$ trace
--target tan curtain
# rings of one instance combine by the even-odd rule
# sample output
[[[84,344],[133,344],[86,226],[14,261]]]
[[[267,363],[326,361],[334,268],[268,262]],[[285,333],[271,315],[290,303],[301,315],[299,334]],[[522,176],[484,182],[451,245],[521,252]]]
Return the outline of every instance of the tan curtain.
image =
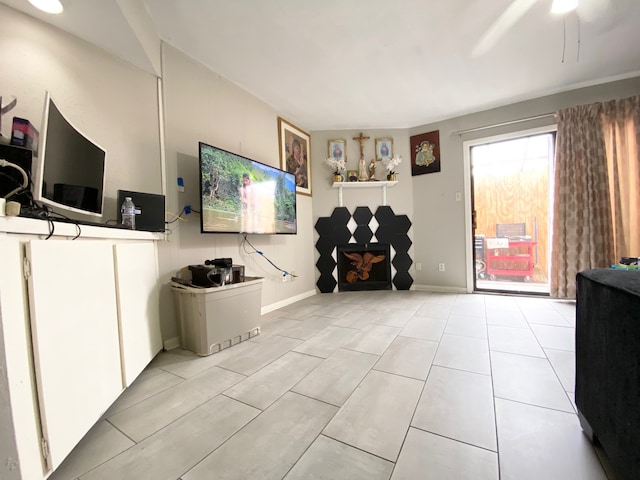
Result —
[[[613,101],[604,104],[603,120],[604,134],[609,171],[609,184],[611,195],[611,209],[613,216],[614,253],[614,260],[618,262],[621,256],[640,256],[640,164],[638,148],[640,141],[640,95],[626,99]]]
[[[627,99],[570,108],[557,112],[558,127],[554,193],[554,208],[550,286],[550,295],[559,298],[575,298],[575,277],[579,271],[592,268],[605,267],[617,262],[620,256],[640,255],[639,247],[638,188],[640,177],[638,157],[638,146],[640,138],[640,96]]]

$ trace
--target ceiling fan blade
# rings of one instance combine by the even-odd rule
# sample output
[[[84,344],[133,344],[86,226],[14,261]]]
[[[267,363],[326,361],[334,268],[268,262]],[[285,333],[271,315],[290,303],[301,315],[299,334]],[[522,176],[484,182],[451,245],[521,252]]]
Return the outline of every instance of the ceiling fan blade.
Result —
[[[509,7],[500,15],[483,36],[472,52],[472,56],[477,57],[485,54],[494,47],[497,42],[521,19],[533,6],[537,0],[513,0]]]

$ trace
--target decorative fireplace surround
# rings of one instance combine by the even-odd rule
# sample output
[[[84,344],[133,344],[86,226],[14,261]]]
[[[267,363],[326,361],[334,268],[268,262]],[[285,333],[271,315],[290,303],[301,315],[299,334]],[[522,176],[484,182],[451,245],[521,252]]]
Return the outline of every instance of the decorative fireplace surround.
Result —
[[[336,245],[336,254],[338,287],[339,291],[386,290],[392,289],[390,245],[381,243],[371,243],[363,245],[356,243]]]
[[[315,224],[315,228],[319,235],[316,248],[320,256],[316,264],[321,275],[316,284],[321,293],[332,293],[338,288],[336,255],[337,245],[382,243],[390,245],[391,254],[392,282],[396,290],[409,290],[413,282],[409,270],[413,262],[408,252],[412,243],[408,236],[408,232],[412,224],[407,215],[396,215],[389,206],[379,206],[374,215],[368,207],[357,207],[352,215],[346,207],[338,207],[334,209],[330,217],[320,217]]]

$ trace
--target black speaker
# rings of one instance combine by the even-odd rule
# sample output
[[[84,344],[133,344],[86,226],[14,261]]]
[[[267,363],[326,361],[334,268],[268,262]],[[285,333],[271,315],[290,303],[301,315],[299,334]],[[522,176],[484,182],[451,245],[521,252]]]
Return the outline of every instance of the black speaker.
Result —
[[[212,265],[218,267],[226,268],[230,268],[231,267],[233,263],[232,258],[216,258],[218,259],[209,260],[205,260],[204,264],[207,265]]]

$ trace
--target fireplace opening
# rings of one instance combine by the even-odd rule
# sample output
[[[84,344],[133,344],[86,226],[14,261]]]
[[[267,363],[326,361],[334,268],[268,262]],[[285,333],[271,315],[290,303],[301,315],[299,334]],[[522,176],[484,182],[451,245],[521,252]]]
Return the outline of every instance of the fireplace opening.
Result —
[[[372,242],[371,244],[357,244],[337,245],[338,291],[388,290],[392,289],[390,245]]]

